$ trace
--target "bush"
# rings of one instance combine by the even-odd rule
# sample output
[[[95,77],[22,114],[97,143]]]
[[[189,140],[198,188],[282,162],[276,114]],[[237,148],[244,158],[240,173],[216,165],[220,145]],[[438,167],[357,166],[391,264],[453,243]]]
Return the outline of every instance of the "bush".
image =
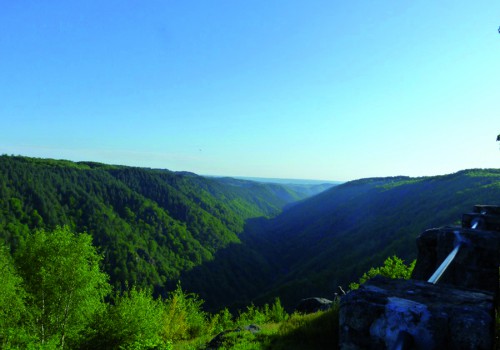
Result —
[[[277,297],[274,302],[270,309],[268,316],[268,321],[273,322],[277,322],[275,323],[286,321],[289,317],[288,313],[286,311],[282,305],[280,299]]]
[[[240,313],[236,324],[242,325],[257,324],[261,324],[266,323],[267,317],[265,308],[269,309],[267,303],[261,311],[253,303],[248,306],[244,312]]]
[[[282,305],[280,299],[277,297],[271,307],[267,304],[260,308],[257,307],[252,304],[246,308],[244,312],[240,313],[237,322],[240,325],[256,324],[273,323],[278,323],[288,319],[289,316]]]
[[[97,319],[95,327],[97,330],[89,344],[85,344],[87,348],[108,349],[128,349],[132,350],[145,349],[150,349],[168,346],[168,341],[162,337],[163,327],[162,321],[163,313],[163,306],[160,300],[154,300],[149,291],[139,290],[134,287],[129,291],[122,294],[116,297],[114,305],[108,305],[107,311]]]
[[[234,328],[233,316],[227,308],[225,308],[218,313],[213,315],[210,320],[210,334],[217,334],[222,332],[226,330]]]
[[[209,326],[207,314],[201,308],[203,300],[199,299],[197,295],[192,293],[185,293],[179,283],[177,289],[170,294],[164,305],[165,309],[163,316],[163,331],[166,339],[174,340],[192,339],[200,336],[204,333],[209,331]]]
[[[392,256],[387,258],[384,262],[384,265],[373,269],[373,267],[360,278],[358,283],[353,282],[349,285],[349,289],[354,290],[359,288],[360,284],[364,283],[368,280],[378,275],[384,276],[390,278],[408,279],[410,278],[416,262],[416,259],[409,265],[405,265],[403,260],[396,256]]]

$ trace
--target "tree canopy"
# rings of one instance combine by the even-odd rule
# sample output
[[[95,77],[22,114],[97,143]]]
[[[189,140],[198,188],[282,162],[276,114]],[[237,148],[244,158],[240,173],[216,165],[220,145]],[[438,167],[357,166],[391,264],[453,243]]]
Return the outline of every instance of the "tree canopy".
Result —
[[[257,217],[269,217],[278,214],[284,206],[305,196],[283,186],[245,181],[211,179],[187,173],[176,173],[171,171],[108,165],[92,162],[77,163],[68,161],[9,156],[0,156],[0,236],[10,248],[16,251],[33,229],[52,230],[56,227],[66,225],[75,231],[91,233],[94,244],[103,255],[103,266],[113,286],[119,290],[125,290],[125,284],[154,288],[156,294],[174,287],[180,274],[214,258],[216,252],[232,243],[238,243],[247,219]]]
[[[28,236],[16,255],[16,259],[20,274],[24,282],[25,289],[29,296],[27,303],[32,314],[34,334],[41,344],[50,343],[58,344],[62,349],[67,342],[76,341],[86,327],[97,313],[102,312],[104,307],[104,297],[109,294],[110,288],[107,275],[101,271],[99,265],[102,258],[97,253],[92,244],[91,236],[87,234],[75,234],[67,227],[59,227],[52,231],[37,230]]]

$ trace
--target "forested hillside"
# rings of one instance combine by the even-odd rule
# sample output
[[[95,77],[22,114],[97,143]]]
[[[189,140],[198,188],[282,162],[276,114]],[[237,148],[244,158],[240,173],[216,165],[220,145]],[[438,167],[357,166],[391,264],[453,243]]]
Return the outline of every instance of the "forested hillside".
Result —
[[[121,288],[124,284],[153,287],[161,294],[168,281],[174,285],[181,271],[187,271],[198,265],[211,260],[216,252],[230,243],[238,243],[247,219],[258,217],[271,217],[280,213],[282,208],[306,196],[282,185],[263,184],[239,180],[208,179],[191,173],[177,173],[169,171],[108,165],[90,162],[76,162],[8,156],[0,156],[0,238],[14,250],[21,246],[29,233],[38,228],[52,229],[66,224],[77,232],[88,232],[93,238],[93,243],[104,256],[103,265],[115,287]]]
[[[206,178],[191,173],[108,165],[90,162],[75,162],[7,156],[0,156],[0,236],[13,251],[23,246],[26,238],[36,228],[53,229],[57,226],[68,225],[74,232],[88,232],[103,259],[104,271],[110,275],[112,285],[120,291],[125,284],[152,287],[157,295],[174,289],[179,278],[186,290],[199,294],[208,309],[214,311],[226,306],[235,308],[272,301],[278,295],[288,309],[303,297],[316,296],[332,298],[340,285],[345,288],[373,266],[379,266],[389,256],[396,255],[408,262],[416,258],[415,238],[425,229],[459,222],[462,213],[470,210],[474,204],[500,204],[500,170],[468,170],[444,176],[413,178],[403,177],[363,179],[336,186],[313,197],[305,199],[306,193],[287,186],[224,178]]]
[[[313,296],[333,298],[340,284],[346,289],[350,282],[357,281],[360,276],[372,266],[379,266],[388,256],[397,255],[409,263],[416,258],[417,248],[414,240],[420,233],[429,228],[459,223],[462,213],[469,211],[476,204],[500,205],[500,170],[468,170],[444,176],[413,178],[403,177],[362,179],[340,185],[296,205],[274,218],[250,220],[245,233],[242,237],[243,245],[229,247],[217,253],[216,259],[182,276],[183,284],[187,289],[198,293],[215,308],[222,303],[238,306],[253,300],[258,303],[279,295],[286,306],[292,307],[302,298]],[[201,274],[207,277],[202,280],[195,278]]]

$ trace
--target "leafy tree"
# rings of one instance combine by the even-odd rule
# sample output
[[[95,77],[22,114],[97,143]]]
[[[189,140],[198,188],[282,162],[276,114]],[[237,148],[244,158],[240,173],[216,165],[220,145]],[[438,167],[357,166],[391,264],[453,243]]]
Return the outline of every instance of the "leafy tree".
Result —
[[[161,300],[154,300],[150,292],[144,290],[140,290],[134,287],[130,290],[117,297],[114,305],[108,305],[107,312],[97,319],[98,323],[95,328],[99,330],[89,339],[85,347],[91,349],[132,349],[136,350],[157,348],[168,349],[172,342],[163,338],[163,305]]]
[[[207,315],[201,308],[203,300],[199,299],[197,295],[192,293],[187,293],[183,291],[179,283],[176,290],[170,293],[169,297],[165,302],[164,325],[164,331],[166,338],[172,340],[191,339],[201,335],[209,325],[207,323]]]
[[[277,297],[271,307],[269,313],[268,320],[272,322],[277,322],[275,323],[281,322],[287,320],[289,316],[288,314],[282,305],[279,297]]]
[[[226,307],[224,309],[215,314],[212,315],[210,319],[210,333],[215,334],[221,333],[225,330],[233,328],[234,324],[233,316],[230,311]]]
[[[358,283],[352,283],[348,286],[352,290],[359,288],[359,285],[364,283],[368,280],[378,275],[384,276],[389,278],[408,279],[410,278],[416,262],[416,260],[409,264],[410,265],[405,265],[403,260],[396,256],[393,256],[388,258],[384,261],[384,265],[379,267],[373,268],[373,267],[367,272],[363,274]]]
[[[29,295],[28,306],[33,316],[33,329],[37,338],[42,345],[47,343],[56,344],[62,348],[68,343],[77,342],[85,329],[96,313],[103,311],[105,305],[103,299],[110,291],[107,275],[100,271],[99,266],[101,259],[91,243],[91,237],[87,234],[75,234],[67,227],[58,227],[53,231],[37,230],[28,236],[16,255],[17,264]]]
[[[240,325],[247,325],[253,323],[258,324],[262,324],[266,323],[267,319],[267,315],[269,311],[269,308],[267,304],[263,308],[259,308],[252,304],[248,305],[244,311],[240,313],[237,322]]]
[[[6,348],[11,345],[14,345],[20,341],[21,335],[23,333],[22,326],[23,319],[26,315],[26,311],[25,300],[26,294],[22,286],[22,280],[17,274],[14,268],[14,265],[7,248],[0,244],[0,274],[2,278],[0,285],[0,348]]]

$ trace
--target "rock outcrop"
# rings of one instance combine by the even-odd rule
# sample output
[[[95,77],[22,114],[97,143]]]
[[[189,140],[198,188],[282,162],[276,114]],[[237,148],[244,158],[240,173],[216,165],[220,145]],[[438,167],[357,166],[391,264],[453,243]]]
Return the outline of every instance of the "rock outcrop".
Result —
[[[374,277],[357,290],[349,293],[340,300],[341,349],[393,349],[399,337],[405,336],[412,344],[409,349],[492,349],[494,342],[492,328],[495,322],[494,317],[493,297],[491,293],[435,285],[426,282],[413,280],[395,280],[382,277]]]
[[[472,213],[464,214],[462,218],[462,227],[444,227],[425,231],[417,239],[418,254],[417,261],[411,280],[392,280],[380,277],[374,278],[342,298],[340,305],[340,349],[493,349],[494,345],[495,305],[498,301],[499,289],[500,241],[500,207],[477,205]]]

